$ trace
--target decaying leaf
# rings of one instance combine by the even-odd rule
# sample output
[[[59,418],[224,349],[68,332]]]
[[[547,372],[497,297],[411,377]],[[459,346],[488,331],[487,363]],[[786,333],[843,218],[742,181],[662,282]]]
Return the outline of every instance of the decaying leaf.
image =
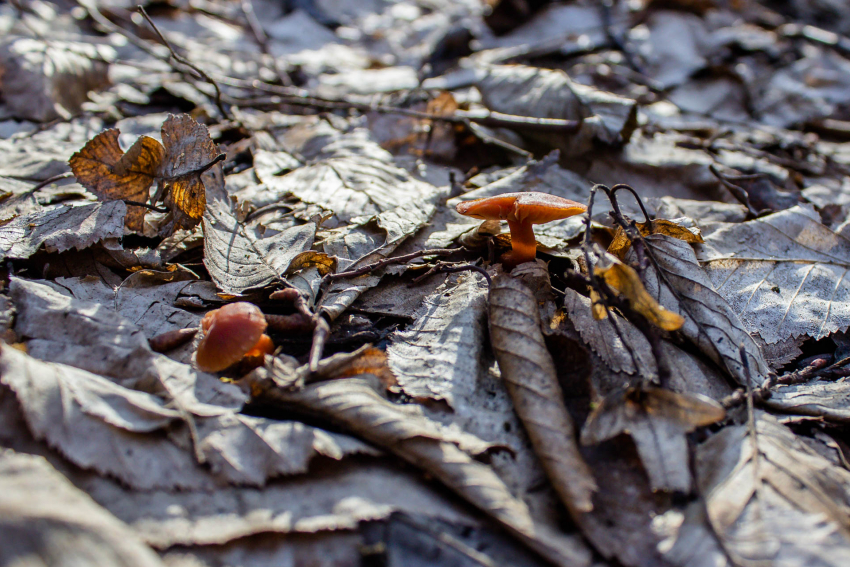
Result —
[[[416,417],[380,397],[366,380],[351,377],[306,387],[302,392],[291,392],[275,388],[273,380],[254,382],[254,393],[261,399],[308,411],[343,425],[363,438],[389,451],[430,473],[459,495],[498,521],[544,557],[556,564],[587,564],[590,559],[586,549],[574,540],[535,524],[525,504],[513,497],[503,482],[490,468],[475,461],[453,443],[444,440],[433,422],[422,417]]]
[[[823,225],[819,216],[809,208],[798,206],[744,223],[716,225],[698,250],[698,256],[717,292],[726,299],[750,332],[757,332],[769,345],[788,337],[809,336],[818,339],[846,329],[850,323],[850,283],[846,278],[850,265],[850,241]]]
[[[604,320],[595,319],[590,312],[590,299],[582,296],[573,290],[566,289],[564,301],[564,317],[569,319],[585,343],[612,371],[635,375],[642,380],[656,381],[657,371],[650,344],[644,335],[629,321],[615,312],[609,312]],[[662,340],[661,347],[663,355],[674,365],[669,381],[669,386],[673,391],[698,393],[718,401],[733,392],[726,378],[713,366],[666,340]],[[600,386],[596,389],[606,394],[614,390]],[[612,320],[617,324],[618,333],[613,329]]]
[[[553,361],[545,346],[537,303],[531,291],[520,282],[506,275],[495,277],[490,293],[490,333],[494,351],[506,385],[521,419],[547,474],[570,512],[575,516],[592,509],[592,495],[596,487],[592,474],[579,453],[572,420],[565,406]]]
[[[164,567],[159,557],[127,526],[98,505],[86,494],[75,487],[43,458],[0,449],[0,566],[25,565],[31,567],[74,564],[83,567],[95,567],[101,565],[112,565],[118,567]]]
[[[759,562],[775,565],[842,565],[850,561],[850,537],[846,534],[850,514],[850,473],[813,452],[787,428],[767,414],[757,412],[755,418],[755,437],[751,436],[746,425],[726,427],[698,448],[695,465],[699,489],[705,500],[708,522],[730,558],[730,563],[750,565]]]
[[[205,188],[200,176],[217,161],[217,149],[206,127],[185,114],[177,116],[171,114],[162,125],[162,144],[148,136],[140,136],[127,152],[122,152],[118,142],[119,130],[113,129],[102,132],[89,141],[82,149],[71,157],[69,163],[78,181],[103,200],[124,199],[146,204],[150,198],[149,190],[154,180],[159,179],[159,188],[154,199],[155,203],[162,196],[173,218],[166,225],[165,233],[170,234],[175,230],[192,228],[200,222],[206,205]],[[127,227],[134,231],[141,232],[145,209],[135,205],[127,218]]]
[[[165,150],[159,142],[147,136],[141,136],[126,153],[121,150],[118,141],[120,132],[115,128],[100,133],[91,140],[78,152],[71,157],[69,164],[79,183],[92,191],[102,200],[113,200],[126,199],[141,203],[147,202],[149,198],[149,190],[154,180],[164,157]],[[128,229],[141,232],[145,209],[140,207],[132,207],[128,214],[125,222]]]
[[[725,418],[725,411],[718,403],[706,397],[692,394],[682,394],[663,389],[645,386],[638,386],[620,390],[606,397],[598,407],[593,411],[582,429],[581,440],[583,444],[597,444],[622,433],[628,433],[634,441],[641,459],[648,473],[653,490],[690,492],[691,482],[686,434],[698,427],[709,425]]]
[[[644,282],[646,289],[655,300],[666,308],[680,314],[686,319],[680,331],[704,353],[728,372],[741,384],[747,384],[747,377],[740,360],[739,345],[743,345],[748,358],[753,380],[759,384],[770,370],[769,366],[758,346],[747,332],[740,319],[723,297],[716,292],[707,274],[702,270],[690,245],[682,240],[664,235],[656,234],[645,238],[649,250],[657,261],[659,273],[654,268],[646,269]]]
[[[123,236],[124,217],[127,212],[125,204],[118,201],[74,206],[61,206],[19,217],[0,227],[0,259],[9,258],[27,259],[35,253],[43,246],[47,252],[62,252],[72,249],[82,250],[99,242],[107,249],[120,249],[119,239]]]
[[[602,278],[606,284],[627,298],[632,308],[643,316],[649,321],[663,330],[670,331],[678,330],[684,323],[684,318],[676,313],[669,311],[655,301],[647,292],[636,271],[630,266],[621,262],[612,262],[607,267],[594,266],[594,271],[597,276]]]

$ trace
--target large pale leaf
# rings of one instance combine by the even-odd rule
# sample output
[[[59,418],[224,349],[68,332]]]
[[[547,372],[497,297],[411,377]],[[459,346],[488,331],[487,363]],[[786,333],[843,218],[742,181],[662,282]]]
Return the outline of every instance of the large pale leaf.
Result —
[[[10,285],[11,296],[17,311],[15,331],[27,341],[28,353],[43,360],[65,364],[113,379],[127,386],[157,394],[189,413],[197,415],[217,415],[240,407],[246,398],[236,386],[220,382],[216,377],[196,370],[192,367],[151,351],[146,337],[140,328],[115,312],[115,304],[108,295],[104,303],[75,299],[69,290],[51,282],[34,282],[14,277]]]
[[[29,214],[15,219],[0,228],[0,260],[6,258],[26,259],[36,253],[42,246],[49,252],[63,252],[73,248],[81,250],[99,242],[106,248],[120,249],[119,240],[123,235],[126,206],[121,200],[105,203],[99,203],[76,206],[62,206]]]
[[[283,146],[311,162],[284,175],[275,166],[260,168],[256,172],[261,181],[274,191],[295,196],[306,202],[314,203],[334,212],[341,221],[348,221],[355,217],[377,215],[415,200],[426,199],[435,192],[435,187],[419,180],[393,163],[392,155],[370,139],[368,130],[340,131],[323,120],[294,127],[283,139]]]
[[[124,524],[98,505],[87,495],[76,488],[41,457],[0,450],[0,566],[53,567],[99,567],[105,565],[120,567],[163,567],[159,557]]]
[[[181,411],[167,408],[162,400],[152,395],[123,388],[102,377],[64,365],[41,362],[8,346],[3,346],[0,352],[0,382],[13,390],[21,406],[29,428],[37,439],[43,439],[77,466],[117,478],[129,485],[142,490],[159,487],[168,488],[200,488],[211,483],[196,466],[190,452],[180,449],[165,436],[165,429],[180,421]]]
[[[494,279],[490,294],[490,333],[494,351],[506,385],[519,415],[547,474],[567,507],[574,516],[592,509],[592,495],[596,485],[591,472],[580,455],[571,418],[566,408],[554,364],[543,339],[537,301],[531,291],[523,283],[506,275],[499,275]]]
[[[330,382],[317,384],[295,393],[275,388],[273,383],[267,380],[255,384],[254,389],[261,388],[261,397],[329,419],[344,426],[349,430],[428,472],[456,493],[492,517],[514,533],[540,554],[558,565],[585,564],[589,561],[587,550],[576,541],[536,524],[524,503],[516,499],[491,468],[475,461],[453,443],[444,440],[433,423],[422,417],[417,418],[379,396],[363,379],[340,379]]]
[[[850,473],[830,462],[810,449],[788,429],[769,415],[757,412],[755,422],[755,437],[751,436],[746,425],[727,427],[699,447],[696,458],[696,469],[699,487],[706,504],[708,523],[735,565],[749,565],[760,562],[781,566],[814,565],[843,565],[850,561],[850,489]]]
[[[700,266],[690,245],[684,241],[663,235],[651,235],[645,240],[658,265],[659,272],[652,266],[644,272],[647,291],[664,307],[685,317],[685,323],[680,331],[705,354],[728,372],[738,383],[747,384],[747,378],[739,355],[739,346],[743,345],[748,359],[752,379],[758,385],[770,371],[767,361],[733,309],[722,296],[717,293],[707,275]]]
[[[846,278],[850,265],[850,241],[823,225],[818,214],[808,207],[799,206],[743,223],[714,225],[704,244],[697,247],[697,257],[704,266],[716,290],[726,299],[750,332],[757,332],[769,345],[790,337],[809,336],[819,340],[837,331],[845,331],[850,323],[850,281]]]

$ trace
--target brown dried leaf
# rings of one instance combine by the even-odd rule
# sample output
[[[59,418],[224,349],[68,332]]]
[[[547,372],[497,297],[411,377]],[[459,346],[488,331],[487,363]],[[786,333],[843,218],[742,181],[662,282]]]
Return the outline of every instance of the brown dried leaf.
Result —
[[[624,389],[609,395],[591,414],[584,426],[581,435],[581,443],[587,445],[597,444],[623,433],[630,434],[647,471],[653,490],[661,490],[689,492],[691,485],[691,476],[689,471],[687,442],[684,435],[697,427],[709,425],[725,418],[725,411],[718,403],[706,397],[693,394],[682,394],[658,388],[642,386]]]
[[[147,202],[149,198],[149,190],[165,156],[165,150],[159,142],[147,136],[141,136],[125,154],[118,144],[119,129],[111,129],[102,132],[93,138],[79,151],[70,158],[69,164],[78,182],[95,193],[102,200],[114,200],[125,199],[140,202]],[[145,210],[140,207],[133,207],[128,211],[125,221],[127,228],[134,231],[141,231]]]
[[[596,486],[592,474],[579,453],[572,420],[565,406],[554,364],[544,342],[537,302],[529,289],[518,281],[506,275],[500,275],[494,279],[490,294],[490,331],[492,344],[505,383],[535,449],[550,479],[564,503],[574,516],[592,509],[592,496]]]
[[[632,308],[661,329],[668,331],[674,331],[682,327],[684,323],[684,318],[676,313],[667,310],[651,297],[646,290],[636,271],[626,264],[619,262],[613,262],[608,267],[596,267],[593,272],[600,277],[612,288],[617,291],[628,299]]]
[[[697,232],[692,231],[685,227],[665,219],[657,219],[649,222],[636,223],[637,228],[642,236],[648,236],[652,234],[662,234],[676,238],[689,243],[703,243],[703,237]],[[631,246],[631,241],[626,234],[622,227],[617,227],[614,238],[608,248],[608,252],[618,257],[620,260],[624,260],[627,253]]]
[[[165,158],[157,175],[163,179],[162,189],[166,191],[164,202],[175,217],[174,230],[181,228],[188,229],[194,227],[201,221],[206,205],[205,188],[200,175],[214,163],[218,155],[217,145],[212,141],[206,126],[197,122],[189,114],[170,115],[163,125],[161,131],[165,153]]]

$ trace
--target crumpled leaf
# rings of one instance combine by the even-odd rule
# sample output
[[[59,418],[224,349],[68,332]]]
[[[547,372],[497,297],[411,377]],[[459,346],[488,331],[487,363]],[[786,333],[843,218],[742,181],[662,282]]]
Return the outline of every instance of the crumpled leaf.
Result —
[[[653,490],[679,491],[689,493],[691,485],[687,441],[684,435],[698,427],[712,424],[725,418],[724,408],[709,398],[693,394],[684,394],[648,386],[625,388],[608,396],[593,411],[582,429],[581,442],[586,445],[597,444],[626,432],[632,437],[650,480]]]
[[[643,236],[648,236],[651,234],[663,234],[671,237],[678,238],[689,243],[702,243],[703,239],[698,229],[690,229],[670,220],[662,219],[658,219],[647,222],[635,223],[639,233]],[[618,226],[613,239],[607,251],[624,261],[626,254],[631,247],[631,240],[627,237],[625,232],[622,227]]]
[[[155,178],[160,180],[155,202],[162,196],[169,213],[160,226],[160,236],[168,236],[178,229],[191,229],[199,223],[206,207],[205,188],[201,176],[219,160],[216,144],[212,140],[206,127],[187,114],[168,116],[161,128],[162,144],[149,136],[140,136],[126,153],[122,152],[118,143],[119,129],[113,129],[102,132],[93,138],[78,152],[71,157],[69,163],[78,181],[104,200],[125,199],[147,204],[149,198],[149,189]],[[145,212],[144,208],[136,207],[128,217],[127,226],[130,230],[141,231]]]
[[[181,411],[167,408],[165,402],[152,395],[124,388],[102,377],[64,365],[41,362],[11,347],[0,345],[0,382],[13,390],[22,408],[29,428],[37,439],[43,439],[77,466],[117,478],[129,485],[142,490],[154,488],[198,488],[210,485],[209,481],[196,466],[190,453],[178,447],[165,436],[165,429],[181,421]]]
[[[592,474],[579,453],[572,420],[565,406],[554,363],[544,343],[537,303],[531,291],[518,280],[503,274],[494,278],[490,293],[490,337],[503,378],[517,411],[548,476],[567,507],[574,516],[592,509],[592,495],[596,487]]]
[[[75,565],[81,567],[94,567],[108,565],[119,567],[163,567],[161,560],[131,529],[98,505],[86,494],[75,487],[41,457],[23,454],[8,450],[0,450],[0,566],[22,565],[37,567]]]
[[[0,66],[3,70],[3,79],[0,85],[5,102],[15,117],[45,122],[59,118],[67,119],[81,111],[83,103],[87,101],[89,91],[101,89],[109,85],[108,61],[115,58],[115,51],[111,46],[79,42],[10,37],[0,50]]]
[[[769,345],[789,337],[810,336],[818,340],[832,333],[847,329],[850,322],[850,283],[846,278],[850,262],[850,241],[824,226],[816,212],[808,208],[799,206],[744,223],[715,225],[703,245],[698,247],[698,257],[718,293],[726,299],[750,332],[757,332]]]
[[[758,385],[770,371],[769,365],[758,347],[732,308],[721,295],[716,292],[708,276],[700,266],[690,245],[682,240],[659,234],[646,237],[647,247],[657,262],[661,273],[656,273],[654,266],[644,271],[644,284],[649,294],[667,309],[681,314],[686,320],[680,331],[705,354],[728,372],[739,384],[747,384],[748,379],[740,360],[739,345],[743,345],[748,359],[753,381]]]
[[[149,190],[155,178],[165,153],[163,146],[156,140],[147,136],[140,136],[126,153],[121,150],[118,142],[119,130],[111,129],[102,132],[93,138],[79,151],[70,158],[69,164],[78,182],[95,193],[102,200],[112,200],[125,199],[143,203],[149,200]],[[135,231],[141,231],[145,212],[145,208],[133,206],[126,217],[126,228]]]
[[[806,415],[840,423],[850,422],[850,382],[846,378],[833,382],[820,380],[816,380],[802,384],[786,385],[781,385],[772,390],[771,396],[764,401],[764,405],[774,411],[798,415]]]
[[[284,194],[291,194],[308,203],[314,203],[334,212],[339,221],[347,222],[355,217],[378,215],[416,200],[427,199],[435,193],[436,188],[415,178],[393,163],[392,155],[370,139],[368,131],[360,129],[344,134],[323,120],[294,127],[285,136],[282,144],[311,163],[279,176],[274,168],[256,170],[258,178],[274,191]]]
[[[515,65],[511,66],[493,66],[486,69],[486,74],[476,85],[482,96],[482,101],[489,110],[506,114],[539,118],[555,118],[582,121],[579,129],[573,134],[547,134],[527,132],[523,134],[533,139],[546,142],[562,151],[565,158],[590,152],[595,142],[605,145],[617,145],[627,142],[637,124],[635,101],[574,82],[561,70],[542,69],[528,66]]]
[[[119,239],[123,236],[124,217],[127,211],[124,202],[117,201],[106,203],[95,203],[77,206],[61,206],[19,217],[0,227],[0,260],[7,258],[27,259],[42,247],[49,252],[63,252],[73,248],[81,250],[100,242],[106,249],[120,249]]]
[[[699,489],[705,500],[708,520],[712,529],[735,564],[750,564],[757,561],[781,566],[802,565],[842,565],[850,560],[850,539],[846,534],[850,511],[850,473],[813,452],[787,428],[763,412],[755,412],[756,439],[750,437],[747,425],[726,427],[698,448],[695,463]]]
[[[607,267],[594,266],[595,275],[602,278],[606,284],[628,299],[631,307],[646,318],[651,323],[666,331],[675,331],[682,327],[685,321],[683,317],[666,309],[655,301],[647,292],[636,271],[630,266],[621,262],[611,262]]]
[[[253,383],[254,394],[260,398],[320,415],[344,426],[349,430],[428,472],[456,493],[498,521],[544,557],[559,565],[588,565],[590,559],[586,549],[576,541],[535,524],[524,503],[514,498],[501,480],[490,468],[475,461],[453,443],[444,441],[431,421],[421,417],[417,418],[381,397],[363,379],[349,378],[312,385],[297,393],[275,388],[273,382],[267,380]]]

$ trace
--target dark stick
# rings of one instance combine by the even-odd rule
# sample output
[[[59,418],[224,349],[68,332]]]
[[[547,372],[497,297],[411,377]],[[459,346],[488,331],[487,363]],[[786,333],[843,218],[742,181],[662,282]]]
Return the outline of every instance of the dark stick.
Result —
[[[287,86],[291,86],[292,82],[288,74],[281,69],[277,59],[271,52],[268,41],[268,37],[263,28],[261,23],[257,17],[253,5],[252,0],[241,0],[241,9],[254,38],[261,50],[267,57],[271,58],[274,69],[282,85]]]
[[[165,213],[169,212],[169,208],[161,208],[151,204],[124,199],[121,200],[128,205],[142,207],[160,213]]]
[[[137,9],[147,21],[160,39],[170,52],[173,59],[195,71],[202,79],[213,87],[216,94],[215,99],[216,105],[223,118],[230,120],[232,118],[229,112],[225,110],[221,100],[222,94],[217,82],[201,69],[185,58],[176,53],[171,45],[148,15],[143,6],[139,5]]]
[[[448,256],[460,251],[464,251],[464,248],[455,248],[453,249],[426,249],[400,256],[384,259],[353,270],[332,274],[325,275],[325,279],[329,281],[360,276],[389,265],[403,263],[424,256]]]

